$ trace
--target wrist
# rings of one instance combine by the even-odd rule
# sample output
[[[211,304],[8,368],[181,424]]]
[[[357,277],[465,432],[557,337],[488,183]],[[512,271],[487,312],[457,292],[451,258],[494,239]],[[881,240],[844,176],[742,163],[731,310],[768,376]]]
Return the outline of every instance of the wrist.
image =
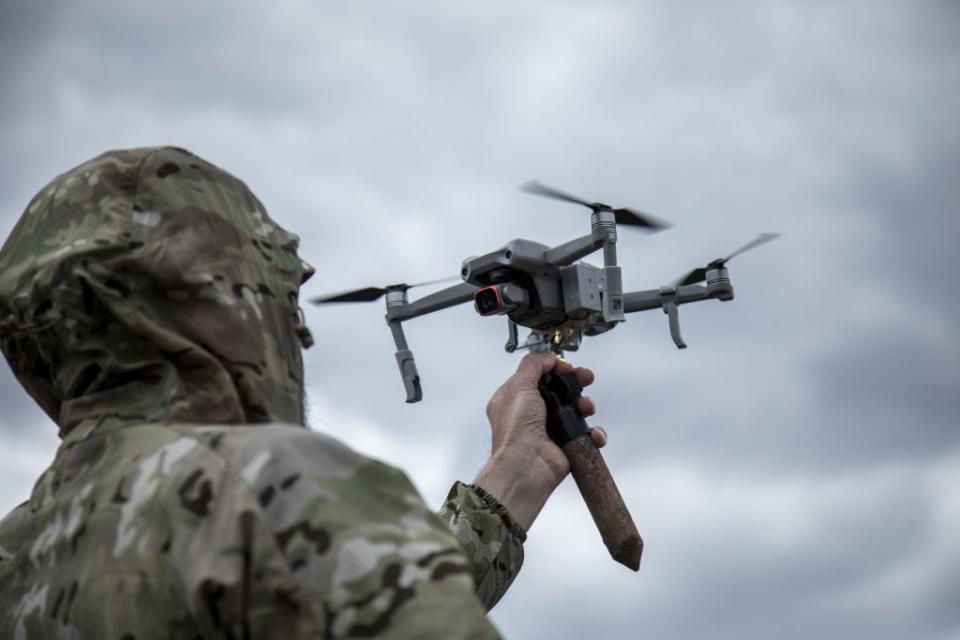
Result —
[[[505,507],[510,514],[527,532],[548,498],[559,483],[555,472],[546,461],[538,457],[519,458],[508,453],[500,453],[492,456],[478,474],[474,483],[492,496]]]

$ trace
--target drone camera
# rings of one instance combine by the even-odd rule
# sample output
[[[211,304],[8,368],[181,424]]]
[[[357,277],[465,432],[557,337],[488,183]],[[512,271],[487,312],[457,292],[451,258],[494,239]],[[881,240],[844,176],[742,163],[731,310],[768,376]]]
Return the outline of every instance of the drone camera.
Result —
[[[475,308],[480,315],[484,316],[501,315],[515,311],[527,305],[529,298],[527,292],[517,285],[510,283],[501,283],[478,289],[474,295]]]
[[[478,290],[475,295],[475,307],[478,313],[483,316],[494,315],[498,313],[502,306],[502,301],[496,286],[491,286],[486,288]]]

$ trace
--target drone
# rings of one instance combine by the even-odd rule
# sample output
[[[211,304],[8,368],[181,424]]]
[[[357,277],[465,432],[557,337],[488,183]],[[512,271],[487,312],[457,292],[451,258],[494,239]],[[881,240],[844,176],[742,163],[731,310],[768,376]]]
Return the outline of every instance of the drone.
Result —
[[[733,257],[775,239],[779,234],[765,232],[727,256],[693,269],[671,283],[654,289],[624,292],[617,257],[618,226],[634,227],[652,233],[668,228],[669,223],[630,208],[615,208],[600,202],[591,202],[532,180],[520,188],[529,193],[590,208],[591,232],[553,247],[525,239],[515,239],[495,251],[463,260],[459,277],[462,282],[412,301],[408,300],[408,289],[443,282],[449,279],[412,284],[401,283],[380,287],[367,287],[310,299],[315,304],[375,301],[385,296],[386,319],[396,346],[396,358],[409,404],[422,400],[422,389],[414,357],[407,343],[402,325],[404,321],[472,301],[479,316],[507,316],[508,338],[504,348],[509,354],[519,349],[554,352],[577,351],[584,336],[604,334],[626,320],[625,314],[661,308],[668,317],[670,336],[679,350],[687,347],[680,333],[678,305],[712,299],[730,301],[735,297],[726,265]],[[581,261],[584,257],[603,249],[603,267]],[[519,341],[518,332],[521,325],[530,331],[523,343]]]

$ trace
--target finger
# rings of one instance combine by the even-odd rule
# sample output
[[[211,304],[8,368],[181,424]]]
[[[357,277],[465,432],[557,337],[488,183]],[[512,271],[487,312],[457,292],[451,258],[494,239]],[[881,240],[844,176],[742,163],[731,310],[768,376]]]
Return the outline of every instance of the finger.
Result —
[[[608,438],[606,431],[601,427],[595,427],[590,429],[590,436],[595,445],[599,448],[603,447],[607,444]]]
[[[568,373],[574,370],[574,366],[569,361],[562,357],[558,357],[556,365],[554,370],[560,373]]]
[[[560,373],[568,373],[573,372],[576,376],[581,386],[583,387],[587,386],[593,382],[595,378],[593,371],[584,367],[576,367],[571,363],[563,358],[559,358],[554,370]]]
[[[595,375],[592,370],[582,367],[578,367],[573,370],[582,387],[585,387],[593,383],[595,379]]]
[[[581,414],[585,416],[590,416],[596,413],[596,409],[595,405],[590,397],[586,396],[581,396],[578,401],[578,408]]]
[[[538,353],[529,353],[522,358],[518,366],[515,376],[525,385],[536,387],[541,376],[545,373],[553,369],[558,363],[558,359],[555,354],[547,352],[542,352]]]

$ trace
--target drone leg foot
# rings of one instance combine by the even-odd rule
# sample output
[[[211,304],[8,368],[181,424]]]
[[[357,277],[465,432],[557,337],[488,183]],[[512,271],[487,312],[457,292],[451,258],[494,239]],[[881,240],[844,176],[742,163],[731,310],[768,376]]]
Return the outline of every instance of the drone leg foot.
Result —
[[[673,340],[678,349],[685,349],[687,346],[682,337],[680,332],[678,307],[673,300],[665,300],[663,304],[664,312],[668,315],[670,332]]]
[[[422,398],[422,390],[419,376],[412,351],[408,348],[401,322],[397,320],[388,321],[397,349],[396,358],[406,392],[406,403],[412,403],[419,402]]]

